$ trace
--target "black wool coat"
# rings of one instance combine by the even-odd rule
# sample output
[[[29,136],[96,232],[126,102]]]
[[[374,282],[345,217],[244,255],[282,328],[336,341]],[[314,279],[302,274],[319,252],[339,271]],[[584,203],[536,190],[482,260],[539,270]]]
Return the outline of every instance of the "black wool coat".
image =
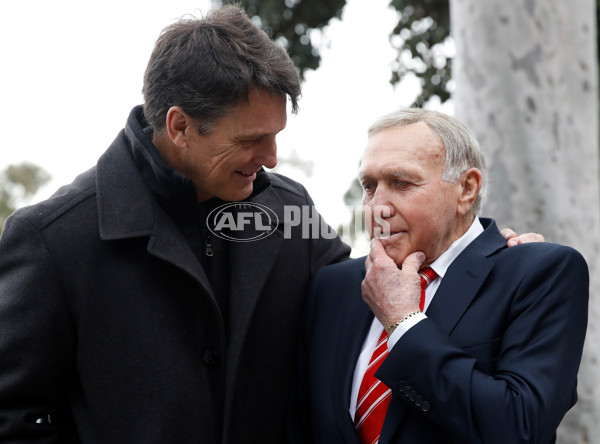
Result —
[[[309,279],[320,266],[346,259],[350,249],[337,238],[303,239],[301,225],[285,228],[284,205],[313,205],[304,187],[282,176],[270,175],[271,185],[251,200],[273,210],[280,221],[273,235],[254,242],[229,243],[229,293],[227,323],[219,308],[202,266],[183,235],[159,204],[133,161],[132,148],[143,138],[135,109],[126,126],[95,166],[46,201],[16,212],[8,219],[0,240],[0,442],[165,443],[280,443],[295,361],[300,313]]]

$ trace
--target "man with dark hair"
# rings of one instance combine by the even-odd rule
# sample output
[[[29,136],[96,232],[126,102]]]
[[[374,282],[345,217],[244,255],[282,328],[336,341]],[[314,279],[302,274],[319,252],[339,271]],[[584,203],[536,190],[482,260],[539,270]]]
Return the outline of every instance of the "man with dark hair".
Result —
[[[346,259],[350,249],[337,238],[302,239],[300,226],[286,226],[284,206],[312,207],[313,203],[302,185],[262,169],[276,165],[276,134],[286,126],[286,96],[295,112],[300,91],[299,77],[287,53],[252,23],[241,9],[231,6],[215,10],[202,19],[186,19],[166,28],[156,44],[144,78],[145,107],[134,107],[124,129],[94,167],[46,201],[15,213],[6,223],[0,244],[0,442],[162,443],[280,443],[294,362],[299,312],[310,276],[322,265]],[[277,219],[270,235],[254,242],[230,242],[212,233],[206,217],[228,201],[270,208]]]
[[[258,29],[238,7],[229,6],[213,11],[201,20],[185,19],[165,29],[152,54],[144,79],[144,106],[133,108],[125,127],[93,168],[45,201],[15,213],[5,225],[0,244],[0,442],[161,443],[281,443],[296,354],[300,310],[310,277],[323,265],[347,259],[349,248],[335,235],[303,237],[303,226],[292,221],[286,209],[311,209],[314,203],[300,183],[262,170],[276,165],[276,135],[286,126],[286,100],[295,113],[301,84],[288,54]],[[326,226],[313,208],[306,219],[317,227]]]

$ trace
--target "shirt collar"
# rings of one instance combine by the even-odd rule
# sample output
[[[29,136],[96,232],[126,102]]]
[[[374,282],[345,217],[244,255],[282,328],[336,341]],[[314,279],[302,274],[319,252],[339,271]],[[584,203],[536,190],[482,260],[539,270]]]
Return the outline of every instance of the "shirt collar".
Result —
[[[438,275],[441,278],[443,278],[447,270],[452,263],[468,245],[484,231],[484,229],[478,217],[475,217],[473,222],[465,234],[451,244],[449,248],[436,259],[430,266]]]

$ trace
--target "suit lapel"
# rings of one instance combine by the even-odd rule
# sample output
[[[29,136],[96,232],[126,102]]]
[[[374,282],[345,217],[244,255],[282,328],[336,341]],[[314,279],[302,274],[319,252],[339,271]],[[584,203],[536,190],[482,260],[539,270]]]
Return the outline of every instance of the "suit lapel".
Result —
[[[450,335],[476,296],[493,267],[493,262],[487,258],[500,248],[506,247],[506,241],[500,234],[494,222],[488,219],[480,219],[485,228],[484,232],[471,243],[451,264],[431,304],[426,313],[444,333]]]
[[[493,267],[493,263],[477,253],[458,256],[448,270],[427,312],[427,317],[432,319],[443,332],[450,335],[457,324],[475,297]]]
[[[337,333],[338,345],[335,356],[334,369],[334,374],[337,375],[333,389],[333,396],[337,403],[335,415],[338,424],[344,435],[345,441],[349,443],[355,442],[360,443],[358,436],[349,413],[350,400],[355,367],[367,334],[371,325],[373,318],[372,312],[363,300],[360,286],[353,286],[345,290],[349,293],[347,297],[348,304],[344,306],[344,311],[341,315],[343,320],[340,329]],[[365,271],[363,264],[356,272],[361,274],[361,282],[364,277]],[[354,278],[347,281],[354,282]]]

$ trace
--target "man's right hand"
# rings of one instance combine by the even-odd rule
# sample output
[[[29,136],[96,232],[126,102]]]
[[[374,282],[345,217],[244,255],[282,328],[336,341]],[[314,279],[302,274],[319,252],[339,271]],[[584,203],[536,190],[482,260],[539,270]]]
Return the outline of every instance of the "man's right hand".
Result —
[[[418,271],[426,257],[423,252],[414,252],[406,257],[400,270],[387,254],[379,239],[374,238],[371,243],[371,249],[365,263],[366,269],[366,274],[362,284],[362,292],[363,298],[378,319],[386,328],[394,324],[413,311],[419,310],[420,292],[420,278]]]

